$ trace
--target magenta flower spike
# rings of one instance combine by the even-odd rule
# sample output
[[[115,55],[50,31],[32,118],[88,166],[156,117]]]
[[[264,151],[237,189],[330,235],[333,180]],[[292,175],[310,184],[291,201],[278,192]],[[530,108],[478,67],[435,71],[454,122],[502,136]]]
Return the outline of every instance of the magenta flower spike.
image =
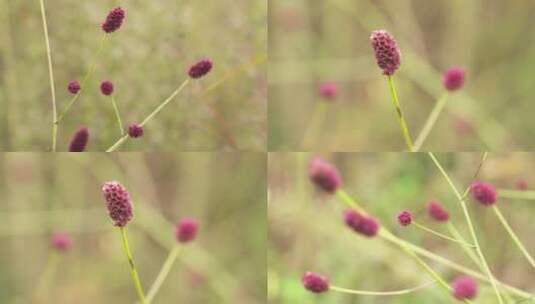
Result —
[[[397,217],[398,218],[398,222],[403,226],[407,226],[411,224],[412,222],[412,215],[410,211],[406,210],[404,210],[399,213]]]
[[[495,204],[497,199],[497,193],[496,189],[492,184],[480,181],[476,181],[471,185],[470,190],[474,199],[478,202],[485,206],[489,206]]]
[[[197,220],[192,218],[187,217],[182,219],[176,224],[175,235],[178,242],[182,243],[186,243],[194,240],[198,232],[199,224]]]
[[[124,20],[126,13],[126,11],[121,7],[117,7],[113,9],[108,13],[108,14],[105,21],[103,22],[101,26],[104,32],[108,33],[112,33],[120,28]]]
[[[456,66],[453,66],[444,72],[443,77],[443,84],[447,91],[454,91],[462,88],[464,84],[466,72],[464,68]]]
[[[432,201],[427,204],[427,210],[430,217],[439,222],[447,222],[449,219],[449,215],[448,211],[438,202],[436,201]]]
[[[69,148],[69,152],[83,152],[86,148],[89,138],[89,132],[88,128],[84,127],[82,127],[74,134],[70,142]]]
[[[399,48],[393,36],[384,30],[376,30],[371,33],[370,40],[371,44],[373,48],[378,66],[383,70],[383,74],[390,76],[399,68],[401,61],[401,56]]]
[[[338,91],[338,86],[335,82],[329,81],[328,81],[321,83],[319,86],[319,94],[326,100],[332,101],[333,100],[337,97]]]
[[[77,94],[80,91],[81,87],[81,86],[78,80],[72,80],[68,83],[68,87],[67,88],[69,92],[73,94]]]
[[[307,272],[303,275],[302,280],[303,286],[308,290],[314,293],[322,293],[328,291],[329,287],[329,279],[325,276],[320,275],[312,272]]]
[[[460,300],[467,299],[472,299],[476,297],[478,289],[478,284],[473,278],[466,276],[460,276],[455,278],[451,285],[453,291],[453,295],[456,299]]]
[[[341,186],[342,182],[341,178],[338,171],[334,166],[318,156],[315,156],[311,161],[309,165],[309,176],[312,182],[321,189],[330,194],[334,193]]]
[[[380,224],[378,220],[370,216],[364,215],[353,209],[346,209],[343,214],[344,221],[346,225],[356,232],[363,235],[367,237],[372,237],[376,235],[380,227]]]
[[[57,232],[52,235],[50,240],[52,247],[56,249],[57,251],[64,252],[68,251],[72,245],[72,240],[69,235],[70,234],[59,232]]]
[[[124,227],[133,217],[133,209],[131,201],[129,194],[125,188],[118,182],[115,181],[105,182],[102,188],[103,193],[110,218],[114,221],[115,225],[119,227]]]
[[[142,136],[144,134],[144,130],[142,125],[140,124],[134,123],[130,125],[128,129],[128,135],[133,138],[137,138]]]
[[[104,80],[103,82],[102,80],[100,87],[102,94],[108,96],[112,94],[114,90],[114,86],[112,82],[108,80]]]
[[[200,78],[204,76],[209,72],[210,72],[213,66],[213,61],[207,58],[205,58],[200,60],[194,64],[189,68],[188,74],[191,78],[196,79]]]

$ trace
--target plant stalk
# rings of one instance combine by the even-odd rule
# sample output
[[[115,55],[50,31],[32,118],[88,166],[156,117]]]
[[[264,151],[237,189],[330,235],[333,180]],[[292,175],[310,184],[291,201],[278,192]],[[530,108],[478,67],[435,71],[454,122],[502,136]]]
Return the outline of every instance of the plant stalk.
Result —
[[[141,304],[146,304],[144,293],[134,261],[132,255],[128,242],[127,236],[126,233],[126,228],[124,227],[120,227],[123,244],[124,250],[128,260],[129,265],[132,278],[134,282],[135,288],[139,298]]]

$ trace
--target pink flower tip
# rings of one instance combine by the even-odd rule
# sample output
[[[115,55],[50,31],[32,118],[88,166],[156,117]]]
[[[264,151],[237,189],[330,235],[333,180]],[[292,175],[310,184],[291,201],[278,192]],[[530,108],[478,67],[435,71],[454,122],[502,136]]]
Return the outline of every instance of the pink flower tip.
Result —
[[[367,237],[372,237],[376,235],[380,227],[380,224],[378,220],[370,216],[364,215],[353,209],[346,209],[343,214],[343,218],[346,225],[354,231]]]
[[[373,49],[375,54],[377,65],[383,70],[383,74],[390,76],[399,68],[401,61],[401,54],[398,46],[393,36],[384,30],[376,30],[371,33],[370,40]]]
[[[328,291],[329,287],[329,279],[325,276],[311,272],[305,272],[303,276],[302,277],[302,281],[304,288],[314,293],[322,293]]]
[[[108,80],[104,80],[103,82],[102,80],[100,87],[102,94],[108,96],[112,94],[114,90],[114,86],[112,82]]]
[[[69,146],[69,152],[81,152],[85,151],[90,136],[89,131],[87,127],[80,127],[82,128],[78,129],[72,137]]]
[[[116,226],[120,227],[124,227],[133,217],[133,209],[131,200],[128,192],[125,187],[116,181],[111,181],[103,184],[102,191],[104,197],[106,202],[106,206],[110,217]]]
[[[497,193],[496,189],[492,184],[480,181],[476,181],[471,185],[470,190],[474,199],[485,206],[489,206],[494,204],[497,200]]]
[[[315,156],[311,161],[309,165],[309,176],[312,182],[317,186],[326,192],[331,194],[335,192],[340,187],[342,182],[338,170],[334,166],[318,156]]]
[[[455,278],[451,285],[453,291],[453,295],[456,299],[460,300],[467,299],[472,299],[476,297],[478,289],[478,284],[473,278],[466,276],[460,276]]]
[[[465,78],[466,72],[464,68],[456,66],[453,66],[444,72],[443,77],[443,84],[447,91],[454,91],[459,89],[463,87],[465,80]]]
[[[105,21],[103,22],[101,26],[104,32],[108,33],[112,33],[120,28],[124,20],[126,13],[126,11],[121,7],[116,7],[111,10],[108,14]]]
[[[175,232],[176,238],[180,243],[184,243],[189,242],[195,239],[198,231],[199,225],[198,221],[196,219],[190,218],[184,218],[177,222]]]
[[[141,124],[133,123],[128,128],[128,135],[133,138],[137,138],[142,136],[144,134],[144,130],[142,125]]]
[[[336,98],[338,91],[338,86],[335,82],[329,81],[325,81],[319,85],[319,93],[324,99],[329,100],[333,100]]]
[[[435,220],[441,222],[445,222],[449,220],[449,215],[448,211],[438,202],[436,201],[432,201],[427,204],[427,210],[430,217],[431,217]]]
[[[81,87],[81,86],[78,80],[71,80],[68,84],[67,88],[69,92],[73,94],[77,94],[80,91]]]
[[[209,72],[210,72],[213,66],[213,61],[207,58],[205,58],[200,60],[194,64],[189,68],[188,74],[191,78],[196,79],[200,78],[204,76]]]
[[[412,215],[410,211],[406,210],[404,210],[399,213],[397,217],[398,218],[398,222],[403,226],[407,226],[411,224],[412,222]]]
[[[59,251],[64,252],[69,250],[72,245],[72,240],[69,234],[60,232],[57,232],[52,235],[50,240],[53,247],[54,248]]]

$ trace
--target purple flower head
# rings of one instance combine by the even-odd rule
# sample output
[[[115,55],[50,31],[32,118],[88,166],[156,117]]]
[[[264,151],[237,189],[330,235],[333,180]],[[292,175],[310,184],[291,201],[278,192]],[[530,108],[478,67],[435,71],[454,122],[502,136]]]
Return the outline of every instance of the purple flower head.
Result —
[[[102,188],[103,193],[110,218],[114,221],[115,225],[119,227],[123,227],[132,219],[133,215],[133,210],[131,200],[129,194],[125,188],[119,183],[115,181],[105,182]]]
[[[107,95],[107,96],[112,94],[114,90],[114,86],[112,82],[108,80],[104,80],[103,82],[102,80],[100,87],[102,94]]]
[[[320,157],[316,156],[312,160],[309,165],[309,176],[313,183],[317,185],[320,188],[328,193],[334,193],[340,187],[341,183],[341,178],[337,169],[331,164],[326,161]]]
[[[518,179],[516,183],[516,188],[519,190],[524,191],[528,189],[528,184],[527,180],[523,179]]]
[[[354,230],[356,232],[368,237],[372,237],[376,235],[379,229],[380,225],[378,220],[370,216],[364,215],[353,209],[346,209],[343,214],[344,220],[347,226]]]
[[[449,68],[443,75],[443,84],[445,88],[449,91],[454,91],[459,89],[463,87],[465,81],[465,77],[466,73],[464,68],[456,66]]]
[[[65,233],[57,232],[52,235],[50,240],[52,245],[56,250],[64,252],[65,251],[69,250],[72,244],[72,240],[69,235],[69,234]]]
[[[208,59],[209,58],[204,58],[194,64],[189,68],[188,75],[192,78],[197,79],[202,77],[208,73],[212,68],[213,64],[212,60]]]
[[[329,100],[333,100],[336,98],[338,91],[338,86],[335,82],[328,81],[321,83],[319,86],[319,93],[324,99]]]
[[[397,217],[400,224],[400,225],[405,226],[407,226],[411,224],[412,220],[412,215],[410,211],[406,210],[404,210],[399,213]]]
[[[137,138],[142,136],[144,134],[144,130],[142,125],[141,124],[133,123],[128,128],[128,135],[133,138]]]
[[[475,200],[484,205],[487,206],[493,205],[497,199],[497,193],[495,188],[492,184],[478,181],[475,181],[471,186],[470,190]]]
[[[175,233],[176,237],[176,238],[179,242],[184,243],[189,242],[195,239],[198,231],[199,224],[197,220],[192,218],[182,218],[176,225]]]
[[[371,33],[370,40],[372,46],[374,50],[377,63],[379,67],[383,70],[383,74],[388,75],[393,75],[395,71],[399,68],[400,64],[400,51],[394,37],[384,30],[376,30]]]
[[[427,204],[427,206],[428,214],[434,219],[437,221],[441,222],[445,222],[449,220],[449,215],[448,211],[438,202],[436,201],[432,201]]]
[[[303,286],[308,290],[314,293],[320,293],[328,291],[329,287],[329,279],[326,277],[315,273],[309,272],[307,272],[303,275],[302,280]]]
[[[81,86],[78,80],[71,80],[68,84],[68,91],[73,94],[77,94],[81,88]]]
[[[89,138],[89,132],[88,128],[84,127],[79,128],[76,132],[71,139],[69,147],[69,152],[83,152],[85,149],[87,145]]]
[[[126,11],[121,7],[117,7],[113,9],[112,9],[107,16],[105,21],[102,24],[102,29],[107,33],[111,33],[119,29],[121,26],[125,17]]]
[[[476,297],[478,289],[478,284],[473,278],[466,276],[460,276],[455,278],[451,285],[453,290],[453,294],[455,298],[460,300],[467,299],[472,299]]]

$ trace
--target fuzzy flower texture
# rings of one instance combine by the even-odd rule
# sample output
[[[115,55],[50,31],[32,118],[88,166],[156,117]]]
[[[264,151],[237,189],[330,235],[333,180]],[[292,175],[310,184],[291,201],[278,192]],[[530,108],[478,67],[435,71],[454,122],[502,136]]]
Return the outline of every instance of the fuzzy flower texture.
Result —
[[[117,7],[113,9],[112,9],[107,16],[105,21],[101,25],[104,32],[108,33],[112,33],[120,28],[122,24],[126,14],[125,10],[121,7]]]
[[[131,200],[129,194],[125,188],[119,183],[115,181],[105,182],[102,188],[103,193],[110,218],[114,221],[115,225],[119,227],[124,227],[133,217],[133,210]]]
[[[449,215],[448,211],[438,202],[436,201],[432,201],[427,204],[427,210],[430,217],[439,222],[447,222],[449,219]]]
[[[467,299],[472,299],[476,297],[478,289],[478,285],[476,281],[470,277],[466,276],[460,276],[455,279],[451,284],[453,290],[453,294],[455,298],[460,300]]]
[[[82,152],[86,149],[88,141],[89,141],[89,132],[88,128],[84,127],[81,127],[73,136],[71,139],[69,147],[69,152]]]
[[[312,182],[318,186],[321,189],[328,193],[334,193],[340,186],[342,182],[338,170],[331,164],[326,161],[320,157],[314,157],[309,165],[309,176]]]
[[[474,199],[483,205],[488,206],[492,205],[496,202],[497,198],[497,194],[496,189],[492,184],[484,182],[478,181],[472,184],[470,190],[472,194]]]
[[[196,79],[200,78],[206,75],[212,69],[213,65],[213,61],[207,58],[204,58],[199,61],[191,66],[189,69],[188,74],[191,78]]]
[[[81,87],[81,86],[78,80],[71,80],[68,84],[68,88],[67,86],[68,91],[72,94],[76,94],[80,91]]]
[[[411,224],[412,222],[412,215],[409,210],[404,210],[398,214],[398,220],[401,226],[407,226]]]
[[[51,245],[57,250],[61,252],[65,252],[65,251],[69,250],[72,244],[72,240],[68,234],[66,233],[57,232],[52,235],[50,241],[51,241]]]
[[[112,94],[114,90],[114,86],[112,82],[108,80],[105,80],[101,82],[101,86],[100,87],[102,94],[108,96]]]
[[[308,290],[314,293],[320,293],[328,291],[329,287],[329,279],[326,277],[315,273],[309,272],[307,272],[303,275],[302,280],[303,286]]]
[[[142,125],[141,124],[133,123],[128,128],[128,135],[133,138],[137,138],[142,136],[144,134],[144,130]]]
[[[196,237],[198,230],[199,224],[197,220],[192,218],[184,218],[177,222],[175,232],[176,239],[181,243],[186,243],[194,240]]]
[[[378,66],[383,70],[383,74],[390,76],[399,68],[401,60],[401,56],[400,51],[394,37],[384,30],[376,30],[371,33],[370,40],[371,44],[373,48]]]
[[[463,87],[465,80],[465,76],[466,72],[465,71],[462,67],[455,66],[450,68],[444,73],[443,78],[443,84],[445,88],[449,91],[454,91],[459,89]]]
[[[346,209],[343,214],[344,221],[346,225],[356,232],[363,235],[367,237],[372,237],[376,235],[380,227],[380,224],[378,220],[370,216],[364,215],[355,210],[351,209]]]

